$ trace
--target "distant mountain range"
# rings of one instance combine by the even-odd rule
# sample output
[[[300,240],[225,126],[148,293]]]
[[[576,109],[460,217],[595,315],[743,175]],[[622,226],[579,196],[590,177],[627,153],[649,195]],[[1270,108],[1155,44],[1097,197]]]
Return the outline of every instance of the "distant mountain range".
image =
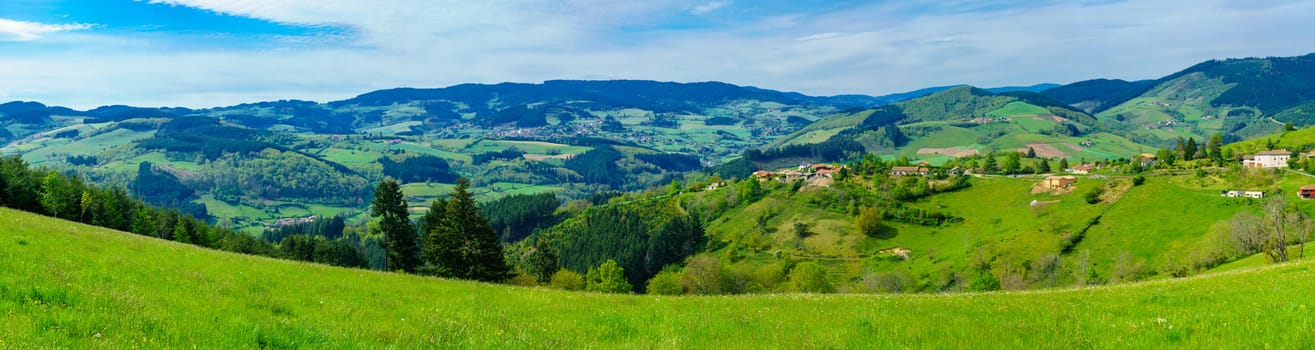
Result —
[[[633,190],[679,179],[683,173],[737,159],[751,158],[760,167],[851,159],[866,152],[931,161],[991,151],[1032,149],[1042,156],[1089,160],[1124,157],[1173,145],[1181,138],[1202,141],[1216,131],[1232,142],[1274,133],[1287,121],[1299,126],[1315,123],[1315,54],[1296,57],[1212,60],[1154,80],[1132,81],[1097,79],[1062,85],[1050,84],[982,89],[964,85],[934,87],[883,96],[852,95],[816,96],[715,82],[687,83],[628,80],[602,81],[553,80],[540,83],[465,84],[433,89],[403,88],[374,91],[345,100],[328,102],[281,100],[202,109],[108,106],[82,111],[30,102],[0,103],[0,154],[19,154],[34,164],[75,169],[94,181],[128,185],[141,174],[173,177],[178,188],[160,190],[171,194],[165,203],[190,202],[224,212],[214,217],[246,217],[253,221],[320,209],[283,207],[312,203],[350,211],[369,194],[357,185],[403,175],[410,183],[447,182],[457,176],[478,177],[477,187],[491,196],[540,191],[563,191],[572,196],[607,189]],[[297,168],[296,175],[231,178],[223,172],[275,173]],[[419,202],[439,192],[427,184],[410,192]],[[246,190],[227,193],[215,192],[241,182]]]

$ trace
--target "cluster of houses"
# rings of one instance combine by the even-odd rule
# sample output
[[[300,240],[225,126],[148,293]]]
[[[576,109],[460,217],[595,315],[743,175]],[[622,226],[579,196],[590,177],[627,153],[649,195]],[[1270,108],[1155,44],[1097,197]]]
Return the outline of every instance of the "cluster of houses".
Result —
[[[840,167],[828,164],[820,163],[822,164],[804,164],[799,166],[798,170],[786,170],[777,172],[765,170],[758,170],[752,174],[757,180],[762,181],[774,180],[788,183],[800,180],[810,180],[820,177],[829,179],[833,177],[835,173],[839,171]]]
[[[270,227],[279,227],[313,222],[319,217],[316,215],[310,215],[310,216],[298,218],[283,218],[279,219],[272,224],[268,225]]]

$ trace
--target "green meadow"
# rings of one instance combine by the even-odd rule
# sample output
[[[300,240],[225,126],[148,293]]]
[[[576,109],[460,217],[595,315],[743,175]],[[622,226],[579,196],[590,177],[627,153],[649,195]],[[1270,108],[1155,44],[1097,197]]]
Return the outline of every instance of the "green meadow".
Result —
[[[1025,292],[934,295],[784,295],[693,297],[611,295],[495,285],[338,268],[225,253],[0,209],[0,347],[9,348],[738,348],[1258,348],[1301,348],[1314,342],[1315,268],[1310,261],[1246,268],[1231,272],[1179,279],[1092,288]]]

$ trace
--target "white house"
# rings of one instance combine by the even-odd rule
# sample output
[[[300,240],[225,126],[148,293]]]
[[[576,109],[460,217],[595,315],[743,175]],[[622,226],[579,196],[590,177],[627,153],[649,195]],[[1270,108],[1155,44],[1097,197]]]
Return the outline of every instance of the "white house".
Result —
[[[1292,154],[1286,150],[1272,150],[1259,152],[1253,155],[1244,157],[1243,162],[1243,166],[1247,168],[1275,168],[1288,167],[1288,161]]]

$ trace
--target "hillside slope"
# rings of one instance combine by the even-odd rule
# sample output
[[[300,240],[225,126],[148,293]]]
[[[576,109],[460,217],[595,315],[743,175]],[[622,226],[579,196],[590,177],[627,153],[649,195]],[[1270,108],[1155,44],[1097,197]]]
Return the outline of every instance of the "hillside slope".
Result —
[[[1031,146],[1044,157],[1094,160],[1125,157],[1150,148],[1110,133],[1092,116],[1046,96],[1024,91],[997,93],[968,86],[958,86],[921,97],[863,111],[836,114],[821,119],[767,146],[768,150],[791,146],[817,145],[822,148],[849,148],[846,155],[874,152],[894,157],[905,156],[937,163],[946,159],[998,150],[1026,150]],[[814,157],[813,161],[837,161]],[[892,132],[898,126],[899,133]]]
[[[416,277],[288,262],[222,253],[0,209],[0,328],[0,347],[204,347],[208,348],[439,347],[538,348],[550,347],[739,348],[869,347],[1002,348],[1113,347],[1300,347],[1315,341],[1315,333],[1308,332],[1315,280],[1315,262],[1304,262],[1170,281],[1062,291],[918,296],[844,296],[789,295],[730,297],[653,297],[562,292]]]

